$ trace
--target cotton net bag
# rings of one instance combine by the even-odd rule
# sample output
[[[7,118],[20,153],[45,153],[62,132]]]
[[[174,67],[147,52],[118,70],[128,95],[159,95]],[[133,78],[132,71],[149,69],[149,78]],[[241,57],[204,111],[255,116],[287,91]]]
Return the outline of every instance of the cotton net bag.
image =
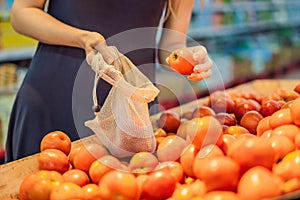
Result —
[[[95,118],[84,123],[89,128],[99,137],[103,144],[109,150],[112,155],[119,157],[124,157],[131,156],[138,152],[154,152],[156,148],[156,142],[149,114],[148,104],[155,99],[159,92],[159,91],[153,84],[127,57],[123,55],[114,46],[109,46],[108,49],[116,56],[113,65],[109,65],[105,62],[101,53],[97,52],[88,55],[87,61],[95,72],[95,77],[93,91],[93,101],[95,109]],[[96,90],[100,78],[108,82],[112,87],[102,107],[98,106]]]

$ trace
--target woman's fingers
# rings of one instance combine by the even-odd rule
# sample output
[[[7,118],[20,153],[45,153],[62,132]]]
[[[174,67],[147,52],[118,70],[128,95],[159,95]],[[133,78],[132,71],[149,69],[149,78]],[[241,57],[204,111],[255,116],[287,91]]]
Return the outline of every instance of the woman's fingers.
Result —
[[[194,61],[196,61],[200,63],[201,63],[206,59],[207,55],[207,51],[205,47],[201,46],[193,46],[195,47],[190,47],[190,49],[193,53],[193,57]]]
[[[194,72],[204,72],[210,70],[212,68],[213,64],[212,60],[208,57],[210,56],[207,56],[204,63],[195,65],[194,68]]]
[[[207,70],[209,71],[205,71],[200,73],[193,73],[187,77],[189,80],[196,81],[200,81],[207,78],[211,77],[212,73],[211,69]]]
[[[115,59],[114,60],[114,55],[112,51],[109,48],[105,42],[103,42],[99,43],[98,45],[96,45],[95,49],[102,55],[104,59],[107,64],[111,64],[113,63]]]

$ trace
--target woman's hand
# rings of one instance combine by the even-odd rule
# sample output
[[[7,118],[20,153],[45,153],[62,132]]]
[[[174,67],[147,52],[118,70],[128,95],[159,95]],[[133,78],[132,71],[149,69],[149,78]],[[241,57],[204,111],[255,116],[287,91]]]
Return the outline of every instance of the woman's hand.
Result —
[[[211,69],[213,65],[213,63],[209,56],[208,56],[206,48],[202,46],[194,46],[192,47],[182,47],[173,51],[166,59],[166,61],[173,70],[181,74],[186,75],[189,80],[196,81],[200,81],[211,76]]]
[[[112,64],[115,59],[115,55],[107,45],[105,39],[100,33],[94,32],[85,31],[82,38],[82,48],[84,48],[87,57],[88,59],[88,55],[92,55],[89,53],[94,52],[94,53],[98,52],[100,53],[107,64]]]
[[[188,76],[188,79],[194,81],[200,81],[206,78],[209,78],[212,74],[211,70],[213,66],[213,63],[209,56],[205,47],[201,46],[195,46],[193,47],[188,47],[188,48],[193,54],[193,60],[197,63],[194,67],[193,73]]]

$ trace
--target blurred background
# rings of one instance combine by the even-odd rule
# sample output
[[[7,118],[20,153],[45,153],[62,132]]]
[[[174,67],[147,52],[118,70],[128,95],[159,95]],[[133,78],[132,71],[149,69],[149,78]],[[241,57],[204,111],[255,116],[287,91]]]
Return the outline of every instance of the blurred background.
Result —
[[[167,109],[179,105],[178,97],[181,103],[192,101],[195,95],[199,98],[208,95],[209,91],[223,87],[228,88],[257,79],[300,79],[300,0],[206,0],[203,8],[199,0],[195,0],[192,18],[188,34],[190,38],[189,45],[197,43],[205,46],[214,62],[213,76],[206,81],[198,82],[190,82],[184,77],[172,72],[167,72],[157,67],[157,82],[161,83],[159,101],[163,108]],[[18,34],[13,30],[9,22],[11,5],[13,0],[0,0],[0,148],[4,147],[8,121],[13,102],[17,91],[25,75],[38,42]]]

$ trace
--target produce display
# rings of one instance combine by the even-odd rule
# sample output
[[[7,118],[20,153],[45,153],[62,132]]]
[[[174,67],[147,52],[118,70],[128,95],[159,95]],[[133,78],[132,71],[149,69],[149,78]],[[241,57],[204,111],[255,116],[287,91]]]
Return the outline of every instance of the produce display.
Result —
[[[28,175],[22,180],[19,189],[19,199],[38,200],[48,199],[53,200],[59,199],[106,200],[120,199],[129,200],[216,200],[235,199],[246,200],[273,199],[281,196],[293,194],[300,191],[300,83],[291,91],[280,88],[274,92],[263,96],[253,92],[217,91],[211,93],[203,104],[191,110],[180,114],[170,110],[161,112],[156,122],[157,126],[154,130],[158,148],[154,154],[147,152],[140,152],[127,159],[120,159],[109,154],[103,146],[95,142],[83,143],[75,148],[65,132],[55,131],[48,133],[41,142],[41,150],[37,159],[39,170]]]

